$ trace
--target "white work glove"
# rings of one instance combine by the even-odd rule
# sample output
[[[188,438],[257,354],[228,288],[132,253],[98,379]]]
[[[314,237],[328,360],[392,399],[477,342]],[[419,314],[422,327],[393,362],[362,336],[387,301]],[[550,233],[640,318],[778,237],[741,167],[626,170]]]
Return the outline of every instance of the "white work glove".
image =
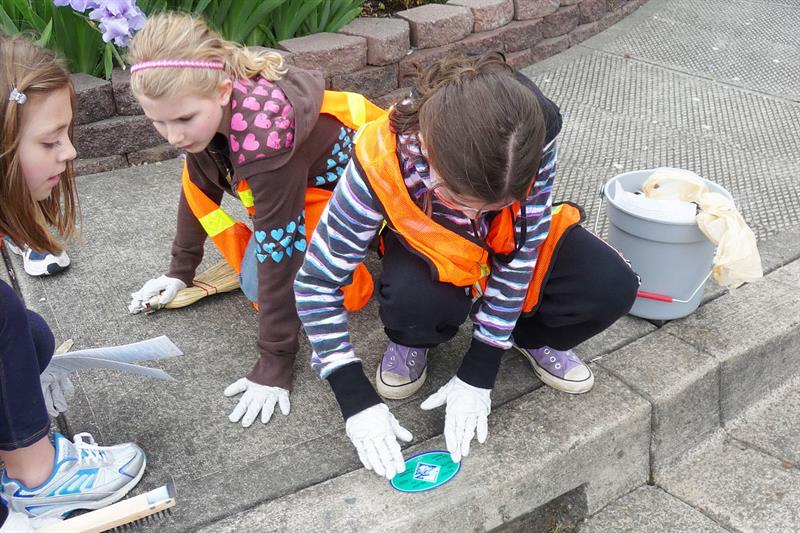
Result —
[[[452,461],[459,462],[461,457],[469,454],[470,444],[477,431],[478,442],[485,443],[488,433],[488,425],[487,418],[491,411],[490,389],[485,389],[472,386],[464,382],[457,377],[453,377],[450,381],[425,400],[420,406],[422,410],[430,410],[446,404],[445,427],[444,432],[447,448],[451,455]]]
[[[68,401],[73,398],[75,390],[73,385],[69,377],[69,371],[51,366],[48,366],[40,376],[41,385],[47,411],[51,417],[55,417],[67,410],[68,406]]]
[[[397,438],[409,443],[413,438],[412,434],[401,426],[385,404],[381,403],[370,407],[346,419],[346,433],[356,448],[359,458],[366,469],[375,471],[379,475],[391,480],[396,474],[405,471],[405,462]]]
[[[187,287],[185,283],[178,279],[169,277],[163,275],[158,278],[147,281],[140,290],[131,294],[132,300],[128,307],[130,313],[135,314],[147,309],[147,303],[152,308],[156,309],[167,304],[174,299],[178,292]]]
[[[268,423],[272,416],[277,402],[283,415],[288,415],[290,411],[289,393],[286,389],[258,384],[251,381],[246,378],[242,378],[227,387],[224,391],[225,396],[230,397],[245,392],[229,416],[229,420],[235,423],[240,420],[243,427],[250,427],[261,411],[261,420],[264,424]]]

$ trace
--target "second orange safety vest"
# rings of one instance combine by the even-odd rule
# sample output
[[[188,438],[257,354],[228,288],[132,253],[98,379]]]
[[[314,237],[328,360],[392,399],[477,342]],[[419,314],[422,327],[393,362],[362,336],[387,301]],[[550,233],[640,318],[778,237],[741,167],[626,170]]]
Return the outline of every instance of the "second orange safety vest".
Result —
[[[485,289],[491,269],[491,259],[494,254],[509,254],[515,249],[514,232],[515,217],[519,209],[519,202],[502,210],[494,217],[485,240],[455,232],[435,222],[414,202],[405,185],[396,152],[396,135],[390,130],[388,112],[361,128],[355,139],[355,161],[367,178],[367,183],[383,207],[388,227],[397,233],[406,247],[424,260],[430,267],[435,280],[450,283],[457,286],[472,286],[474,292]],[[539,246],[538,257],[523,308],[526,313],[533,312],[541,302],[542,288],[551,271],[554,256],[568,231],[582,222],[583,213],[580,207],[567,203],[553,205],[551,222],[547,239]]]

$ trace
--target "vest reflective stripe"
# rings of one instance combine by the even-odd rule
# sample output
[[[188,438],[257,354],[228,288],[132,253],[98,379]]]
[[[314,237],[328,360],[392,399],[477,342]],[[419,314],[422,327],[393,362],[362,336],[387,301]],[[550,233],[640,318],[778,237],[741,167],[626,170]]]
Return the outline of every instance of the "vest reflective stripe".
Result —
[[[235,224],[235,220],[222,209],[219,208],[199,218],[198,219],[201,224],[208,235],[213,238]]]
[[[477,283],[481,289],[485,288],[490,273],[492,253],[506,254],[514,251],[514,218],[519,209],[518,203],[500,211],[492,221],[485,242],[453,231],[435,222],[423,212],[410,196],[401,173],[396,151],[396,136],[390,130],[387,112],[380,118],[367,124],[360,130],[355,146],[357,164],[363,169],[368,185],[382,205],[389,226],[399,234],[404,245],[428,263],[436,280],[459,286],[473,286]],[[536,266],[527,292],[523,311],[530,312],[538,305],[542,287],[549,274],[553,257],[568,230],[581,222],[583,217],[581,209],[570,204],[559,204],[553,208],[550,230],[545,241],[540,247]]]
[[[189,177],[188,166],[184,163],[182,175],[182,184],[184,196],[191,210],[222,254],[231,267],[237,272],[241,272],[241,261],[252,233],[250,229],[244,224],[235,220],[204,194],[202,190],[193,183]]]
[[[245,224],[237,221],[211,200],[190,179],[187,165],[184,164],[182,178],[183,193],[193,213],[227,261],[236,272],[241,272],[241,263],[252,232]],[[325,91],[320,112],[331,115],[349,128],[357,130],[367,121],[382,115],[384,111],[359,94],[333,91]],[[351,284],[343,288],[345,308],[349,311],[359,310],[367,304],[373,292],[373,279],[362,263],[355,270]],[[332,194],[331,191],[315,188],[308,188],[306,194],[305,214],[306,240],[310,241],[325,207]],[[254,196],[246,180],[242,179],[237,182],[237,195],[248,211],[252,217],[255,213]]]
[[[247,183],[246,180],[240,180],[237,185],[237,193],[241,202],[244,206],[250,212],[251,216],[254,214],[254,196]]]
[[[354,124],[364,124],[366,121],[366,110],[363,105],[358,105],[364,101],[358,101],[360,100],[356,97],[360,96],[353,93],[346,93],[348,99],[348,103],[352,114],[352,119]]]

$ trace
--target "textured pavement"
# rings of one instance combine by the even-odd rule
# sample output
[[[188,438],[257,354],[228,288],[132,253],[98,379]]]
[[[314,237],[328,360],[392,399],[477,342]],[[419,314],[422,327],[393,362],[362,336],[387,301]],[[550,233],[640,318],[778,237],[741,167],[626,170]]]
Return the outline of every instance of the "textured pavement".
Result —
[[[577,349],[584,358],[594,360],[599,382],[594,392],[574,399],[542,387],[519,356],[507,353],[494,394],[488,443],[474,447],[461,472],[446,488],[419,499],[401,496],[360,466],[329,388],[308,368],[309,347],[303,340],[296,364],[291,414],[245,430],[226,419],[235,402],[221,391],[250,368],[255,358],[256,319],[248,301],[239,293],[216,296],[182,310],[130,316],[126,309],[130,292],[167,269],[179,187],[179,165],[174,161],[78,178],[84,216],[84,240],[68,249],[74,264],[67,273],[48,279],[30,279],[13,259],[26,304],[44,314],[59,341],[74,338],[76,349],[129,342],[167,334],[186,355],[157,363],[179,380],[167,384],[100,371],[81,373],[75,380],[80,392],[61,424],[65,432],[91,431],[101,444],[134,439],[148,451],[148,470],[138,490],[146,490],[174,477],[179,500],[173,516],[153,531],[348,530],[455,529],[486,530],[515,520],[569,493],[597,525],[625,519],[633,531],[669,530],[670,513],[686,514],[681,531],[751,530],[761,520],[779,529],[797,518],[797,490],[764,497],[761,488],[796,481],[800,428],[773,405],[774,424],[749,413],[762,403],[767,391],[786,390],[784,381],[800,373],[797,315],[800,311],[800,162],[796,129],[800,121],[800,3],[795,0],[651,0],[620,24],[568,51],[524,71],[567,113],[560,145],[556,198],[576,200],[588,210],[587,227],[606,225],[597,187],[623,171],[667,165],[689,168],[729,189],[759,238],[769,279],[728,295],[709,287],[705,304],[696,315],[661,327],[629,316]],[[470,340],[467,326],[454,341],[433,351],[428,382],[414,398],[389,404],[397,417],[416,436],[405,454],[443,446],[441,411],[420,411],[417,404],[451,376]],[[354,343],[371,378],[385,343],[374,300],[366,311],[351,315]],[[774,467],[781,476],[744,486],[729,468],[733,460],[745,460],[756,477]],[[715,475],[731,488],[712,493],[702,482]],[[741,507],[748,498],[758,501],[759,514]],[[771,505],[795,506],[769,519]],[[658,515],[638,516],[643,506],[663,509]],[[785,402],[797,412],[797,396],[787,393]],[[381,266],[372,259],[369,270],[378,273]],[[210,246],[208,264],[219,258]],[[391,520],[393,509],[407,510]],[[664,486],[640,488],[649,481]]]

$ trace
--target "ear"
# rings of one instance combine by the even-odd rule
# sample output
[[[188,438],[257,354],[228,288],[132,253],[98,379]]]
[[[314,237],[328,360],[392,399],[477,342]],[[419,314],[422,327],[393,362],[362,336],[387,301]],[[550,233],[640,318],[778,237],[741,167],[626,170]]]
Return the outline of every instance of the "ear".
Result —
[[[425,143],[423,136],[421,131],[417,135],[418,138],[420,143],[420,149],[423,156],[423,157],[427,158],[427,147]]]
[[[230,102],[231,95],[232,93],[233,83],[230,78],[227,78],[218,85],[216,97],[217,102],[222,106],[227,106]]]

